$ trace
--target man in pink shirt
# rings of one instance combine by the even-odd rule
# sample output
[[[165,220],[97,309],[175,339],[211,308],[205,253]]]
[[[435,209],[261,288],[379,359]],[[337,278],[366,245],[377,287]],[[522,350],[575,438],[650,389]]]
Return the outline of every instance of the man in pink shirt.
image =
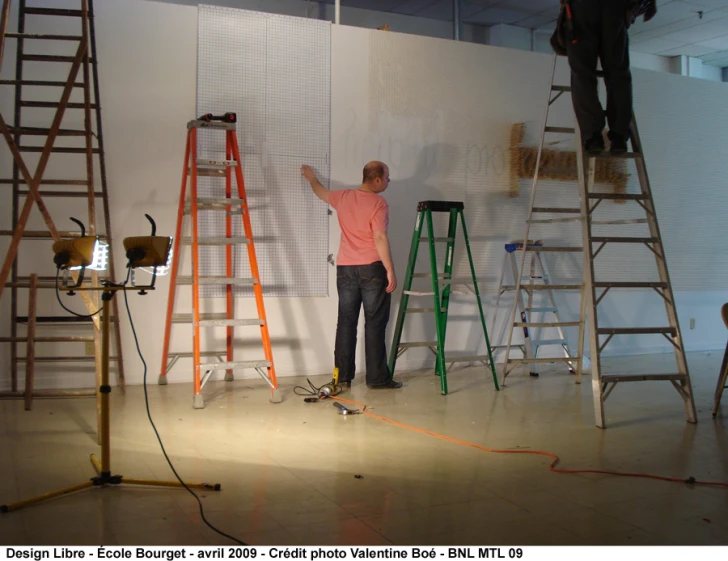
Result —
[[[402,387],[402,383],[394,380],[387,364],[385,334],[390,312],[391,292],[395,290],[397,283],[387,235],[388,221],[388,206],[386,200],[378,194],[386,190],[389,183],[389,168],[381,162],[372,160],[363,168],[363,184],[355,189],[328,191],[318,180],[312,168],[306,165],[301,166],[302,175],[310,184],[315,195],[336,210],[341,230],[341,241],[337,259],[337,290],[339,298],[338,317],[335,346],[335,365],[339,370],[340,384],[345,388],[349,388],[354,377],[358,320],[360,311],[363,303],[365,318],[366,385],[373,389],[394,389]]]

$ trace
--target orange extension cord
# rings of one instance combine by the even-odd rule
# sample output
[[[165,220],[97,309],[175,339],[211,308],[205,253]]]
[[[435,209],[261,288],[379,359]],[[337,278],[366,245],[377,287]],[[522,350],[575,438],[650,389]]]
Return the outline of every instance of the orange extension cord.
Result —
[[[391,424],[398,427],[431,436],[449,442],[481,450],[489,453],[506,454],[526,454],[544,456],[553,459],[548,468],[551,472],[570,474],[586,473],[655,479],[672,482],[685,483],[697,485],[728,487],[728,482],[706,481],[698,481],[693,478],[683,479],[650,474],[587,469],[569,470],[554,467],[560,462],[559,456],[552,452],[536,450],[504,450],[492,449],[481,445],[446,436],[435,432],[404,424],[383,416],[366,411],[367,405],[356,401],[341,398],[337,396],[332,398],[339,401],[360,406],[363,414],[368,416]]]

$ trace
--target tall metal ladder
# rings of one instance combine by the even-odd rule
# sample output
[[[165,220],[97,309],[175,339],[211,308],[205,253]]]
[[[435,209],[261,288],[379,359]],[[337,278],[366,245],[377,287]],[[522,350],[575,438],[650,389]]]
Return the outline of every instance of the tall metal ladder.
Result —
[[[656,211],[647,174],[640,137],[634,115],[631,124],[631,140],[633,151],[619,155],[604,152],[596,156],[585,154],[580,140],[581,136],[577,128],[549,126],[549,108],[559,96],[572,90],[568,87],[554,84],[557,57],[554,55],[547,105],[544,116],[544,124],[536,164],[531,202],[524,240],[529,239],[531,224],[573,220],[581,223],[584,261],[583,272],[583,291],[581,305],[581,333],[587,314],[589,319],[590,351],[595,419],[597,427],[605,428],[604,402],[619,382],[658,381],[670,381],[684,401],[688,423],[697,422],[690,378],[663,246],[658,225]],[[558,209],[537,207],[534,203],[536,195],[539,165],[545,134],[575,134],[580,198],[580,208]],[[663,335],[673,346],[677,371],[668,373],[635,374],[631,373],[602,374],[601,354],[614,335]],[[654,290],[664,301],[667,325],[651,327],[601,327],[599,321],[599,305],[611,289]],[[617,281],[595,278],[595,259],[607,244],[645,245],[654,255],[659,281]],[[624,158],[635,162],[641,191],[637,194],[596,192],[595,187],[596,158]],[[636,202],[646,214],[644,219],[614,219],[599,220],[594,217],[596,210],[603,201]],[[639,236],[594,235],[593,226],[617,226],[627,224],[646,224],[650,234]],[[571,218],[535,219],[534,214],[571,213]],[[580,333],[577,369],[577,377],[580,373],[583,339]],[[631,271],[630,263],[623,261],[626,270]],[[511,316],[515,319],[516,305]],[[578,248],[567,248],[574,252]]]
[[[232,381],[234,369],[255,369],[271,388],[271,402],[281,402],[278,389],[248,206],[237,137],[234,114],[225,114],[231,121],[211,121],[200,119],[189,122],[176,230],[173,245],[173,255],[161,370],[159,384],[167,384],[166,375],[179,358],[193,358],[193,408],[204,408],[202,389],[215,370],[226,370],[225,381]],[[259,326],[265,360],[233,361],[234,327]],[[198,128],[225,133],[225,154],[218,159],[198,158]],[[225,247],[225,276],[200,276],[200,246]],[[235,319],[235,302],[234,293],[236,287],[253,287],[258,317],[250,319]],[[200,300],[206,296],[200,294],[200,285],[213,285],[225,287],[225,312],[203,312]],[[223,212],[225,216],[224,231],[215,236],[199,237],[199,211]],[[193,351],[171,351],[170,344],[172,325],[178,323],[193,325]],[[210,328],[226,327],[226,350],[202,350],[200,327]],[[224,197],[198,197],[198,180],[200,176],[217,178],[224,181]],[[192,285],[192,313],[174,313],[177,284]],[[251,277],[244,278],[236,276],[233,248],[246,244]],[[180,246],[191,247],[191,276],[179,276]],[[234,235],[233,215],[241,215],[244,236]],[[191,216],[191,234],[187,237],[181,237],[186,216]],[[201,362],[203,357],[217,357],[218,362]],[[233,196],[233,179],[237,187],[237,196]]]
[[[535,325],[541,323],[543,327],[523,328],[524,342],[520,349],[524,357],[538,358],[542,347],[557,346],[567,358],[573,358],[559,313],[551,282],[551,274],[543,257],[540,252],[533,251],[527,273],[520,273],[517,253],[523,251],[523,243],[517,240],[505,245],[505,250],[492,324],[490,332],[494,333],[503,295],[512,292],[517,300],[518,314],[522,322]],[[533,362],[529,374],[534,377],[539,377],[538,363]],[[521,276],[522,284],[520,294],[515,292],[517,276]],[[542,240],[529,240],[529,246],[544,246]],[[515,284],[506,284],[506,276],[509,269]],[[497,340],[501,340],[508,324],[504,323]],[[568,364],[570,373],[576,373],[573,362]],[[495,344],[492,349],[505,348],[505,345]],[[555,330],[556,338],[550,339],[541,337],[553,336]],[[545,321],[548,316],[553,316],[553,321]],[[543,334],[546,329],[549,334]],[[514,368],[519,363],[514,362]]]
[[[390,352],[389,363],[390,372],[394,373],[397,359],[409,348],[418,347],[427,347],[437,356],[435,371],[440,378],[442,395],[446,395],[448,391],[446,365],[458,362],[479,362],[489,365],[496,390],[499,388],[482,305],[463,211],[465,206],[462,202],[440,201],[423,201],[418,203],[416,220],[401,299]],[[476,300],[488,355],[466,356],[448,356],[445,350],[446,332],[450,297],[454,292],[451,287],[457,284],[472,285],[472,292]],[[402,331],[407,313],[434,313],[437,341],[423,342],[401,342]],[[471,274],[469,278],[453,278],[452,274],[458,217],[462,228]],[[420,241],[426,241],[428,245],[430,264],[430,273],[414,273]],[[432,212],[449,213],[448,237],[435,237]],[[433,298],[434,304],[432,308],[408,308],[409,296]],[[444,272],[438,273],[435,242],[446,242]],[[429,278],[431,282],[431,291],[417,291],[412,289],[413,278]],[[427,223],[427,236],[422,238],[422,228]]]
[[[11,391],[0,395],[13,398],[25,397],[27,410],[31,405],[33,396],[52,397],[96,395],[96,390],[68,391],[35,391],[32,386],[34,363],[76,363],[96,360],[96,374],[100,377],[101,335],[98,315],[91,319],[43,314],[40,310],[43,300],[36,296],[36,289],[56,289],[56,277],[20,273],[18,259],[27,243],[50,242],[80,235],[75,231],[58,231],[45,200],[85,198],[87,211],[85,222],[89,236],[97,235],[108,244],[108,277],[115,277],[103,139],[92,0],[79,0],[79,9],[60,9],[28,6],[25,0],[19,0],[17,32],[6,33],[11,0],[4,0],[2,16],[2,44],[4,52],[5,38],[17,40],[15,80],[0,80],[0,86],[14,86],[14,123],[10,128],[0,114],[0,128],[13,156],[13,178],[0,178],[0,186],[12,187],[12,230],[1,230],[0,235],[12,237],[0,275],[0,297],[7,286],[11,289],[11,335],[0,340],[11,344]],[[34,343],[64,344],[63,348],[94,342],[94,355],[34,356]],[[111,359],[117,361],[117,382],[124,393],[125,383],[118,318],[118,305],[114,300],[112,320],[116,353]],[[70,67],[67,80],[33,79],[38,72],[37,63]],[[37,206],[48,229],[34,231],[26,228],[34,202]],[[76,18],[80,25],[77,33],[70,35],[44,32]],[[28,317],[19,315],[20,289],[30,289]],[[59,101],[30,100],[46,88],[51,92],[62,89]],[[82,291],[81,296],[89,312],[94,312],[101,306],[97,299]],[[26,362],[26,382],[25,393],[18,390],[18,364]],[[68,335],[70,325],[93,328],[89,335]],[[24,154],[39,154],[34,175],[29,170]],[[40,121],[45,121],[48,108],[56,111],[49,128],[35,126]],[[52,154],[58,175],[46,177],[46,169]],[[74,54],[67,56],[57,54],[68,44],[75,45]],[[59,332],[36,336],[36,330],[54,328]],[[91,286],[98,286],[99,278],[95,271],[91,276]],[[103,218],[99,220],[97,213],[97,200],[102,203]],[[22,342],[27,345],[26,356],[21,356],[18,347]],[[56,147],[58,136],[70,140]],[[22,336],[18,328],[24,323],[29,326]],[[52,255],[49,248],[37,252],[41,255]],[[72,212],[83,219],[82,210]],[[82,139],[81,147],[71,139]],[[76,168],[80,173],[65,171]],[[70,117],[65,110],[74,111]]]

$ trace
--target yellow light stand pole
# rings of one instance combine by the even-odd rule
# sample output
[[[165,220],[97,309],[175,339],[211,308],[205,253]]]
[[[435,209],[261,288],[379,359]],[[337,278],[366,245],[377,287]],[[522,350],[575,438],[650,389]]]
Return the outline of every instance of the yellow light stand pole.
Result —
[[[111,475],[110,442],[110,399],[111,387],[109,383],[109,369],[110,355],[109,351],[110,315],[110,302],[117,291],[129,291],[154,290],[154,285],[129,287],[123,286],[106,286],[99,288],[75,288],[75,290],[101,290],[103,303],[102,310],[102,362],[101,383],[99,390],[101,397],[101,436],[100,440],[101,452],[101,460],[100,464],[95,454],[91,454],[90,459],[98,475],[85,482],[16,502],[0,506],[0,513],[6,513],[17,510],[23,507],[91,487],[103,487],[122,484],[156,487],[169,487],[180,488],[185,487],[180,482],[159,480],[125,478],[120,475]],[[220,491],[221,484],[196,483],[184,483],[189,488],[202,489]]]

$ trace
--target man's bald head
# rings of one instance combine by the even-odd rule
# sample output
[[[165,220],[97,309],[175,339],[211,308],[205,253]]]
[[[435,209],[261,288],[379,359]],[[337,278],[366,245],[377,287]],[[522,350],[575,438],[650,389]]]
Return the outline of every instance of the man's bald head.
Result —
[[[382,161],[369,161],[363,169],[363,183],[368,184],[373,183],[376,179],[380,179],[384,181],[388,178],[389,172],[388,167]]]

